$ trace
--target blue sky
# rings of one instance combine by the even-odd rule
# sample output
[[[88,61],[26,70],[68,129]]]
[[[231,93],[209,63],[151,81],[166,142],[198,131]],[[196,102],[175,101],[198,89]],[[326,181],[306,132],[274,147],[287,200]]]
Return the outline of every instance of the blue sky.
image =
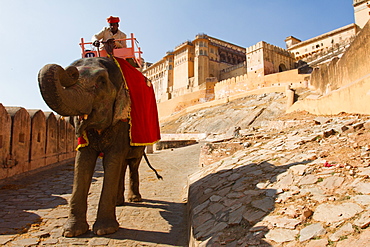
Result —
[[[107,25],[106,18],[111,15],[121,17],[120,29],[127,34],[134,33],[140,44],[144,59],[149,62],[155,62],[161,59],[167,51],[172,50],[178,45],[187,40],[193,40],[196,34],[203,33],[244,47],[248,47],[262,41],[285,48],[284,39],[289,36],[294,36],[302,40],[308,39],[354,22],[352,0],[312,0],[308,1],[298,0],[189,0],[185,1],[173,0],[107,0],[103,1],[91,0],[0,0],[0,35],[1,39],[0,82],[0,102],[5,106],[19,106],[29,109],[41,109],[49,112],[48,106],[43,101],[38,88],[37,76],[38,72],[45,64],[56,63],[64,67],[80,57],[80,48],[78,44],[81,37],[90,40],[91,36]]]

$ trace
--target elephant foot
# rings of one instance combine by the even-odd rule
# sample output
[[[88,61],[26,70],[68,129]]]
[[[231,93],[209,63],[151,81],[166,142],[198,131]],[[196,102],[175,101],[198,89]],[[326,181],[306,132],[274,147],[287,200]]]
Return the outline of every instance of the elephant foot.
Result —
[[[119,223],[115,219],[113,220],[99,220],[94,223],[93,228],[93,232],[97,235],[102,236],[100,235],[105,235],[115,233],[119,228]]]
[[[125,204],[124,198],[119,198],[118,200],[117,198],[116,206],[124,206]]]
[[[116,206],[124,206],[125,202],[125,199],[123,195],[119,195],[118,197],[117,195]]]
[[[68,219],[68,220],[64,226],[63,236],[66,237],[75,237],[83,234],[89,230],[89,226],[86,221],[79,221],[72,219]]]
[[[128,196],[128,201],[131,202],[142,202],[142,198],[140,194],[131,194],[129,195]]]

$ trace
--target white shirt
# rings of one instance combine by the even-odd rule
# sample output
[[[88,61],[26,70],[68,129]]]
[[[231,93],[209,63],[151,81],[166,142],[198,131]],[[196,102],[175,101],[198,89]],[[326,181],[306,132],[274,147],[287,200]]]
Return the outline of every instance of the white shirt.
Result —
[[[92,38],[92,42],[99,40],[107,41],[109,39],[125,39],[127,38],[126,34],[119,30],[114,34],[111,32],[109,27],[104,27],[99,33],[95,34]],[[126,42],[127,41],[115,41],[115,44],[117,48],[125,48],[127,47]],[[101,47],[99,48],[102,48],[102,44]]]

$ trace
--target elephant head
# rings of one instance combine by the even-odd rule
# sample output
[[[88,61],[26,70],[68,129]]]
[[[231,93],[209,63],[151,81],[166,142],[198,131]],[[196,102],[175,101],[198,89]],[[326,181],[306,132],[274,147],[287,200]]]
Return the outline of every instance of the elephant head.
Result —
[[[76,134],[81,136],[82,130],[89,129],[103,130],[112,125],[116,120],[128,117],[130,102],[129,94],[127,92],[124,79],[119,68],[111,58],[84,58],[74,62],[64,70],[60,65],[52,64],[45,65],[40,71],[38,77],[40,90],[43,98],[50,108],[62,116],[76,116]]]

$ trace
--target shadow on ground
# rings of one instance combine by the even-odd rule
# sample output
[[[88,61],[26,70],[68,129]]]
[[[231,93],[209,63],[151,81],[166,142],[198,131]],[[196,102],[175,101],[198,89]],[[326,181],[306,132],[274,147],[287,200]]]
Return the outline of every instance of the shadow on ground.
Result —
[[[126,203],[124,207],[129,206],[139,208],[155,209],[159,209],[159,212],[162,218],[167,221],[170,228],[169,232],[165,231],[162,229],[155,229],[155,227],[150,231],[146,230],[142,230],[123,228],[122,227],[115,233],[106,237],[118,240],[131,240],[139,242],[143,242],[159,244],[163,244],[175,246],[187,246],[186,221],[186,203],[177,203],[159,200],[153,200],[143,199],[143,203]],[[148,224],[153,224],[148,218]]]
[[[0,199],[1,203],[0,212],[0,235],[21,233],[26,232],[33,224],[41,222],[43,217],[47,217],[50,212],[48,209],[53,209],[60,205],[66,205],[68,200],[58,195],[70,194],[72,190],[73,176],[73,164],[68,164],[55,167],[15,180],[10,180],[0,186]]]

